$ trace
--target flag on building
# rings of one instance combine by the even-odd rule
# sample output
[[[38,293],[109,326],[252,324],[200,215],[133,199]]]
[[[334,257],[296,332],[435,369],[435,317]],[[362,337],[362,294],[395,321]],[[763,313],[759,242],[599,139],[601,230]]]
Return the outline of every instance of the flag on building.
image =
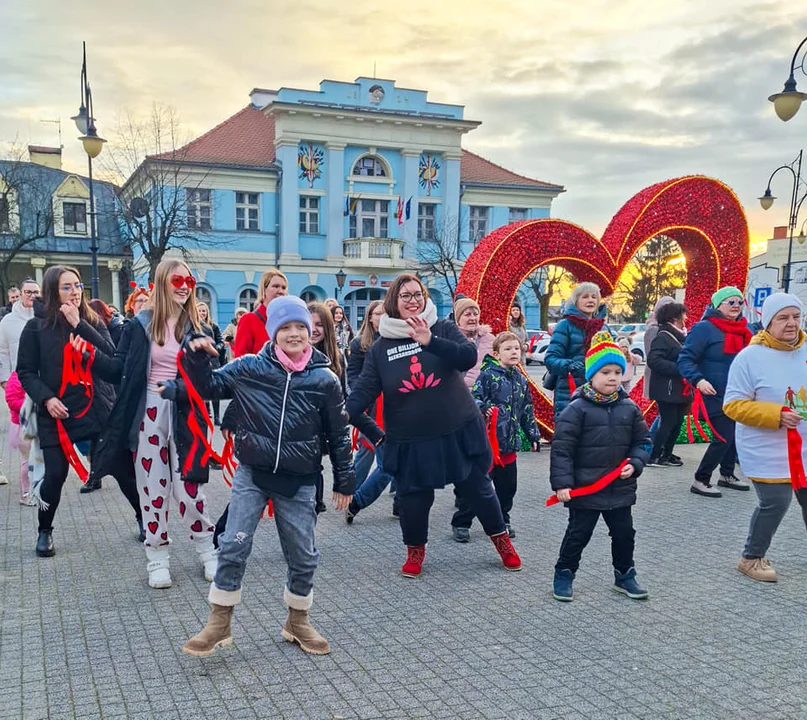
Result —
[[[398,221],[398,225],[402,225],[404,221],[403,220],[403,203],[401,198],[399,195],[397,209],[395,215]]]
[[[405,208],[405,220],[409,220],[411,216],[411,203],[413,198],[410,195],[410,198],[406,201]]]
[[[355,215],[360,197],[360,196],[353,198],[347,196],[346,199],[345,209],[343,214],[346,217],[350,215]]]

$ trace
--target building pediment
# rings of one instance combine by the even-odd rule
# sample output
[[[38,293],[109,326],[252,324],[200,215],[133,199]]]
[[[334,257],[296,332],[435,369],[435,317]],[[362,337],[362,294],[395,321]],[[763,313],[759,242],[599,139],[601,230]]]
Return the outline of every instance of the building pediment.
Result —
[[[64,197],[74,198],[89,199],[89,188],[78,175],[68,175],[56,189],[53,195],[56,197],[66,198]]]

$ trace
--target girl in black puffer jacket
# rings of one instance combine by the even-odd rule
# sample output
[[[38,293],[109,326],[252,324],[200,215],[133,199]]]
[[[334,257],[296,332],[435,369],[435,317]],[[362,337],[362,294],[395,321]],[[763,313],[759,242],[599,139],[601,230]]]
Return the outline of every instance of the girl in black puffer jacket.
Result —
[[[557,600],[572,601],[572,583],[583,552],[601,515],[607,524],[611,536],[616,590],[634,598],[645,598],[648,594],[637,585],[633,564],[634,534],[630,507],[636,502],[636,481],[648,459],[648,430],[640,410],[620,386],[626,363],[624,355],[607,333],[597,333],[586,357],[586,383],[574,393],[571,402],[558,417],[551,447],[550,483],[559,501],[565,502],[569,510],[569,523],[555,568],[554,595]],[[590,486],[622,465],[627,458],[627,463],[615,479],[597,492],[572,497],[573,492]]]
[[[211,399],[233,398],[239,423],[234,435],[235,452],[240,462],[234,478],[226,528],[220,539],[218,567],[210,592],[211,613],[207,628],[186,643],[183,651],[196,656],[211,655],[217,646],[231,643],[230,622],[234,606],[240,602],[241,584],[261,513],[270,498],[273,502],[278,533],[288,567],[284,597],[290,611],[282,632],[284,639],[298,643],[307,653],[322,654],[329,652],[329,644],[308,623],[308,611],[313,601],[313,580],[319,556],[314,539],[316,520],[315,503],[317,478],[321,475],[322,444],[327,443],[333,471],[333,500],[337,510],[345,510],[353,493],[355,480],[344,400],[339,380],[329,368],[330,360],[308,344],[313,322],[303,301],[294,297],[278,297],[268,307],[266,328],[271,339],[257,355],[245,355],[212,373],[203,352],[190,353],[191,379],[203,397]],[[211,339],[192,340],[189,349],[216,354]],[[169,393],[175,392],[176,382],[164,383]]]

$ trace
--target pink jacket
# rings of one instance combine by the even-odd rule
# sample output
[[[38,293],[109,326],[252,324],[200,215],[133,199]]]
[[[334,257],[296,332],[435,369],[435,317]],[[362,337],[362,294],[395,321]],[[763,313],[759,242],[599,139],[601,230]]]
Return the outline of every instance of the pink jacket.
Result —
[[[19,380],[16,372],[13,372],[7,381],[5,389],[5,396],[7,404],[10,410],[11,420],[12,424],[19,424],[20,420],[20,411],[25,400],[26,395]]]
[[[479,374],[482,362],[487,354],[492,354],[493,350],[493,343],[495,336],[489,332],[476,337],[475,343],[477,350],[477,361],[474,367],[467,371],[464,377],[464,382],[469,389],[472,389],[475,382]]]

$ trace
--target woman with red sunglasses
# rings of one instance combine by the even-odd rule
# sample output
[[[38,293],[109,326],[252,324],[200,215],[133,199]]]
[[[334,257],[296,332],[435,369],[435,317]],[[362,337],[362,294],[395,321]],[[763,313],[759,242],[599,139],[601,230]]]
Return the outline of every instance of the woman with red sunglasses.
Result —
[[[217,564],[212,539],[214,527],[208,515],[202,484],[209,480],[203,431],[208,421],[204,409],[190,404],[184,383],[180,382],[182,391],[174,404],[158,394],[159,382],[177,379],[182,347],[192,338],[202,336],[194,290],[196,281],[185,262],[175,259],[165,259],[156,268],[154,287],[147,306],[128,323],[113,358],[97,351],[92,370],[101,378],[120,384],[120,391],[93,463],[93,475],[108,475],[113,462],[120,461],[120,449],[126,448],[134,459],[134,467],[143,515],[149,584],[153,588],[171,587],[169,560],[168,514],[172,496],[177,514],[186,527],[198,551],[206,579],[212,582]]]

